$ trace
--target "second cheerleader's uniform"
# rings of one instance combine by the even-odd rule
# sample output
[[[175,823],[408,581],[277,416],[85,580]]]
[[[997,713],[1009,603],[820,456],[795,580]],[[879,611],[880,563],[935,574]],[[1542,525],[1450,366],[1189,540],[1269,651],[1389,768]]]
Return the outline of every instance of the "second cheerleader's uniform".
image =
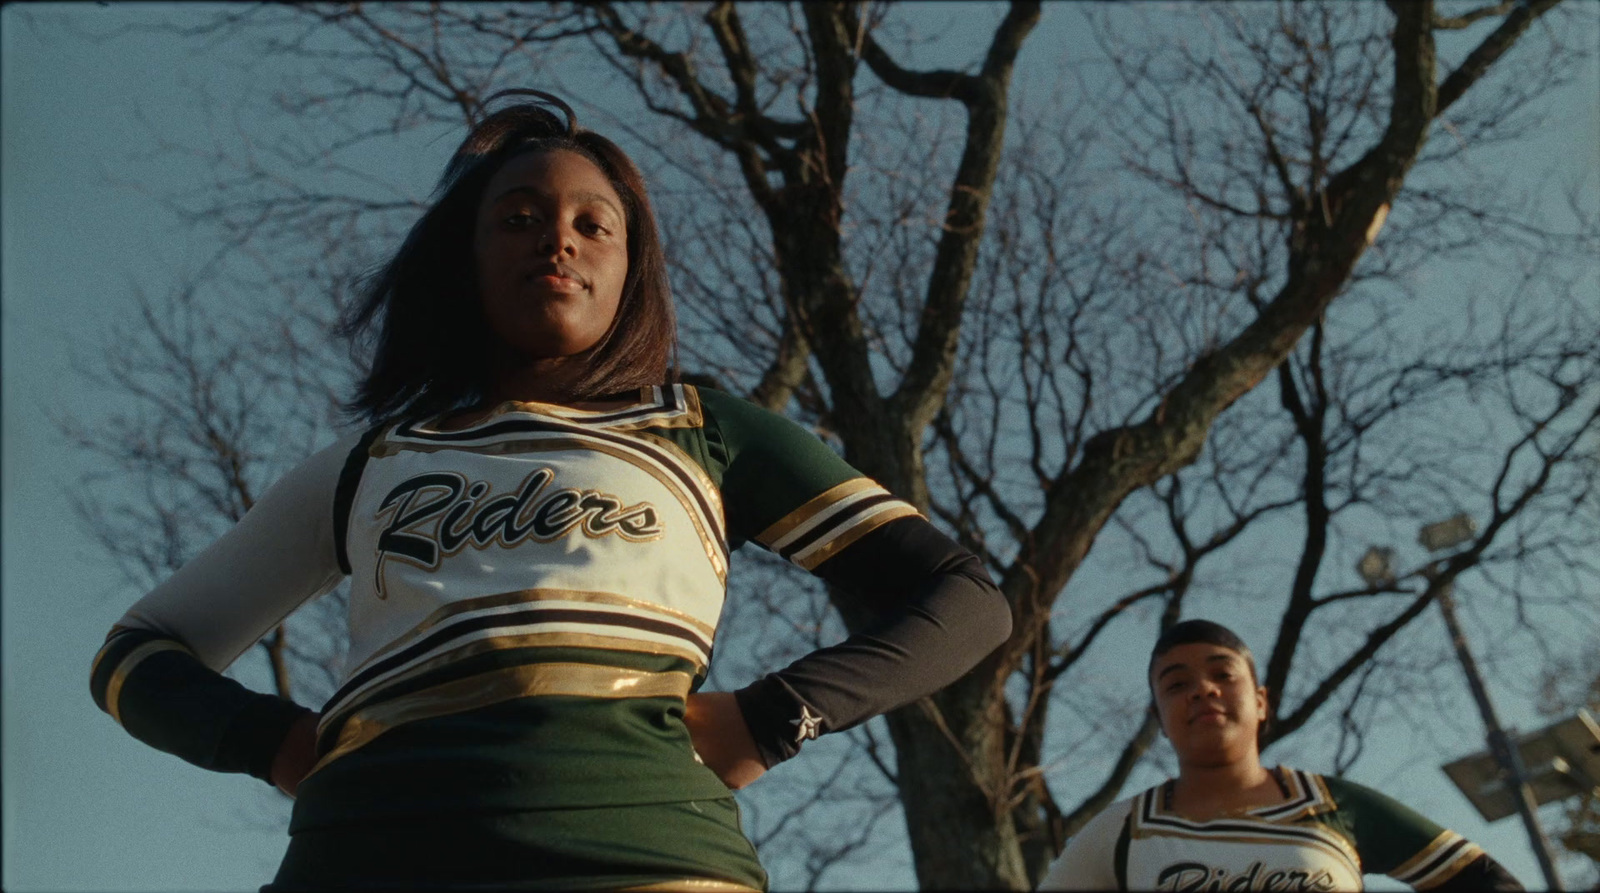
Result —
[[[1038,890],[1242,891],[1351,891],[1363,889],[1363,874],[1383,874],[1423,891],[1521,891],[1523,887],[1479,847],[1376,791],[1338,778],[1280,767],[1273,771],[1287,799],[1283,802],[1204,821],[1187,819],[1171,810],[1172,781],[1112,805],[1094,817],[1069,842],[1040,885]]]
[[[761,889],[766,882],[725,785],[698,761],[683,721],[685,699],[705,678],[724,601],[730,550],[751,540],[849,592],[872,623],[840,644],[816,651],[734,694],[767,766],[786,760],[817,734],[844,729],[950,684],[1006,638],[1010,610],[976,559],[797,424],[723,393],[676,385],[647,389],[627,408],[596,412],[538,403],[508,403],[471,427],[446,431],[424,420],[385,425],[322,450],[275,485],[235,528],[130,609],[96,657],[91,686],[97,702],[134,736],[202,766],[269,779],[272,757],[302,706],[247,690],[219,673],[299,605],[350,577],[349,649],[341,686],[321,710],[317,765],[298,789],[288,853],[271,889],[393,887],[412,889]]]

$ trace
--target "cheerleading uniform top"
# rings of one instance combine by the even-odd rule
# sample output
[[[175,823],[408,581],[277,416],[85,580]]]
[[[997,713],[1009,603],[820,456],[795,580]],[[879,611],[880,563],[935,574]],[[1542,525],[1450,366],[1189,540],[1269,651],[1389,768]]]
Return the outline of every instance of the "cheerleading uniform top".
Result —
[[[137,738],[202,766],[269,779],[271,761],[286,731],[305,708],[247,690],[218,673],[301,604],[350,577],[349,649],[341,686],[322,709],[316,766],[302,784],[290,831],[420,814],[658,803],[727,796],[727,789],[695,756],[682,720],[685,697],[704,680],[725,595],[730,550],[749,539],[845,590],[868,623],[862,630],[734,693],[766,765],[792,757],[807,738],[847,728],[951,683],[1006,638],[1008,606],[975,558],[797,424],[718,391],[674,385],[645,389],[633,405],[601,412],[537,403],[508,403],[469,427],[449,431],[418,419],[381,426],[320,451],[277,483],[232,530],[128,610],[96,657],[90,685],[97,703]]]
[[[1362,874],[1382,873],[1422,891],[1523,890],[1520,884],[1476,845],[1376,791],[1338,778],[1280,767],[1274,772],[1286,795],[1285,801],[1204,821],[1189,820],[1171,810],[1171,780],[1111,806],[1094,817],[1069,842],[1040,885],[1038,890],[1285,891],[1362,890]]]

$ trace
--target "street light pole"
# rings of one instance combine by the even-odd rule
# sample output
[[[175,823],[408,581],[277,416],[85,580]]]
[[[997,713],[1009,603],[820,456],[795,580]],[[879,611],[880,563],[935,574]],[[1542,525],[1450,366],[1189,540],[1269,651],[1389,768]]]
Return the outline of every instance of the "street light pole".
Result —
[[[1535,854],[1550,890],[1555,891],[1563,890],[1551,857],[1549,844],[1537,817],[1535,802],[1519,752],[1501,726],[1476,663],[1467,646],[1465,636],[1456,618],[1452,594],[1453,582],[1446,581],[1441,586],[1436,598],[1454,647],[1486,727],[1489,749],[1508,776],[1507,786],[1529,836]]]
[[[1438,580],[1445,562],[1423,564],[1421,572],[1431,586],[1437,586],[1435,597],[1446,624],[1449,635],[1486,728],[1489,756],[1502,774],[1501,779],[1526,828],[1533,850],[1550,890],[1563,890],[1551,856],[1549,843],[1538,820],[1536,809],[1537,804],[1518,745],[1512,742],[1500,724],[1482,677],[1468,647],[1465,635],[1457,619],[1452,595],[1453,579]],[[1476,531],[1476,524],[1470,515],[1463,513],[1419,528],[1418,541],[1429,552],[1436,555],[1470,540]],[[1375,546],[1368,549],[1355,568],[1369,587],[1391,586],[1395,579],[1394,567],[1395,551],[1390,548]],[[1600,741],[1600,733],[1594,730],[1592,721],[1585,718],[1589,735]],[[1489,818],[1488,812],[1480,805],[1480,812]]]

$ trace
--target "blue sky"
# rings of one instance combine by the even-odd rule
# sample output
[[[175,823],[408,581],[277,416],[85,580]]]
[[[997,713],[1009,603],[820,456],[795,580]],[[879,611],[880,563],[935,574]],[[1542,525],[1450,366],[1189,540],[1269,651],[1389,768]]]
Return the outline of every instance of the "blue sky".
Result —
[[[108,400],[73,373],[69,360],[126,321],[134,282],[156,288],[202,256],[204,246],[189,245],[152,195],[194,179],[200,169],[176,156],[152,156],[153,130],[180,142],[209,143],[208,123],[194,111],[193,90],[202,85],[217,97],[254,89],[272,73],[265,60],[226,59],[200,45],[149,31],[98,41],[59,27],[67,19],[97,33],[173,8],[156,6],[110,8],[87,5],[6,7],[0,13],[0,58],[3,224],[0,228],[3,359],[3,620],[4,888],[11,891],[84,890],[247,890],[269,880],[285,843],[283,807],[259,781],[204,773],[131,740],[94,707],[87,694],[88,661],[108,627],[137,595],[75,523],[66,498],[86,469],[84,458],[63,448],[48,418],[53,413],[91,419],[108,409]],[[1538,876],[1524,838],[1511,821],[1485,827],[1439,772],[1403,747],[1363,764],[1359,779],[1380,786],[1481,843],[1529,882]],[[1600,79],[1591,67],[1574,90],[1570,114],[1548,135],[1581,164],[1600,169]],[[1529,724],[1527,704],[1502,704],[1511,721]],[[148,191],[113,184],[132,181]]]
[[[105,410],[104,398],[71,374],[69,354],[99,342],[108,321],[127,309],[131,281],[156,282],[191,258],[167,238],[173,227],[148,199],[108,184],[130,173],[159,187],[184,178],[183,166],[141,168],[131,157],[151,139],[133,119],[137,107],[166,132],[179,133],[195,124],[179,98],[193,83],[227,78],[216,60],[192,61],[177,41],[148,34],[101,44],[64,36],[58,28],[34,28],[10,5],[3,10],[3,224],[4,492],[4,887],[9,890],[103,890],[252,889],[269,879],[286,839],[258,818],[271,794],[259,783],[196,771],[123,735],[87,698],[86,671],[96,645],[132,596],[116,568],[77,530],[65,498],[85,468],[84,460],[61,449],[46,413],[64,412],[87,418]],[[107,12],[85,4],[69,12],[86,25]]]

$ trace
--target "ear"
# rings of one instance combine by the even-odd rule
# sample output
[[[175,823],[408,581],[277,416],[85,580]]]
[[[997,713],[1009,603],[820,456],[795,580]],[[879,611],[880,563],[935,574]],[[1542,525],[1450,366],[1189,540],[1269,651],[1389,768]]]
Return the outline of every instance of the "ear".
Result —
[[[1268,702],[1267,689],[1263,686],[1258,686],[1255,691],[1259,718],[1263,723],[1268,717]]]
[[[1158,731],[1162,737],[1168,737],[1164,727],[1160,713],[1156,702],[1153,698],[1148,709],[1149,716],[1156,721]]]

